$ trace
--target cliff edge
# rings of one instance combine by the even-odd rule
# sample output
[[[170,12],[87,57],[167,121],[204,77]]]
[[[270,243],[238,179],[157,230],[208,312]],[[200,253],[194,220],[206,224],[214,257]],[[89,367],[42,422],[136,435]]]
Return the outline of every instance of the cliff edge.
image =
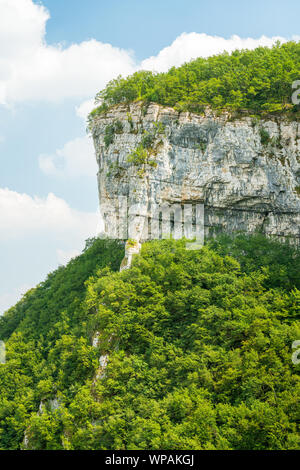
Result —
[[[208,109],[204,115],[178,112],[171,108],[155,104],[144,105],[141,101],[127,105],[120,104],[95,117],[91,127],[99,169],[98,177],[100,208],[105,224],[105,232],[110,238],[135,239],[142,241],[147,239],[164,237],[165,231],[160,226],[159,235],[151,230],[151,222],[155,219],[154,214],[159,214],[160,220],[152,223],[165,224],[159,208],[170,208],[168,215],[172,233],[172,208],[191,206],[191,225],[195,223],[193,210],[200,204],[204,207],[204,232],[206,237],[222,232],[231,233],[239,231],[249,233],[257,231],[280,238],[292,237],[298,244],[300,236],[300,123],[282,118],[262,119],[247,117],[232,119],[230,114],[217,115]]]

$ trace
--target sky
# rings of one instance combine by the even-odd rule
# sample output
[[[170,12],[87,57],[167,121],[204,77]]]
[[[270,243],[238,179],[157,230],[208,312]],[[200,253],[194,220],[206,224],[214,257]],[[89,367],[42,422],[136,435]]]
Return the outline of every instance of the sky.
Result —
[[[80,253],[87,238],[94,236],[101,231],[96,175],[97,171],[92,141],[86,133],[86,116],[92,108],[95,94],[119,74],[126,76],[140,69],[163,71],[199,56],[207,57],[216,53],[261,45],[271,46],[277,40],[300,39],[299,23],[300,11],[300,0],[216,0],[212,2],[199,0],[75,0],[0,0],[0,314],[10,307],[30,288],[43,281],[48,273]]]

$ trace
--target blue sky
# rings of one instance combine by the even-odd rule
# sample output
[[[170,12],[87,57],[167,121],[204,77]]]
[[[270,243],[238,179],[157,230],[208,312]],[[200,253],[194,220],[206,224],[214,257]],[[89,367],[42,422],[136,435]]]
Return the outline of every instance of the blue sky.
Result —
[[[47,40],[51,43],[64,41],[68,44],[94,38],[116,46],[134,50],[138,59],[142,59],[155,54],[168,45],[183,32],[204,32],[210,35],[218,35],[226,37],[236,34],[242,37],[252,37],[281,35],[287,37],[299,33],[299,0],[286,1],[278,0],[216,0],[212,1],[204,0],[109,0],[45,0],[41,2],[51,11],[52,18],[49,22],[47,28]]]
[[[226,50],[245,47],[253,48],[260,44],[271,46],[279,36],[283,40],[299,37],[300,4],[298,0],[207,1],[183,0],[113,0],[109,2],[100,0],[0,0],[0,289],[0,314],[17,300],[21,294],[44,279],[46,274],[81,251],[86,238],[97,233],[101,227],[98,204],[95,161],[92,144],[85,131],[86,114],[92,107],[94,95],[111,79],[120,74],[127,75],[140,68],[161,71],[197,56],[206,56]]]

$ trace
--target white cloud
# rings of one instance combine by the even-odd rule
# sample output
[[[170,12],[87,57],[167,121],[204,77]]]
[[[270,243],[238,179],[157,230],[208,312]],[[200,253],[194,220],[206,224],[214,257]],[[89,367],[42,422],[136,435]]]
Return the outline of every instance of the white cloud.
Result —
[[[39,167],[44,173],[50,176],[70,178],[79,178],[83,176],[90,176],[94,178],[96,177],[97,167],[92,139],[88,136],[77,138],[65,144],[62,149],[58,149],[54,155],[46,155],[44,154],[39,156]]]
[[[95,107],[95,101],[94,99],[90,99],[85,101],[75,108],[75,109],[77,116],[86,121],[88,115]]]
[[[161,50],[157,56],[153,56],[142,61],[140,68],[159,72],[166,71],[172,66],[179,66],[186,62],[201,56],[205,58],[226,51],[231,52],[237,49],[254,49],[259,46],[266,46],[270,47],[277,41],[286,42],[288,39],[279,36],[268,38],[270,37],[263,36],[257,39],[249,38],[244,38],[234,35],[227,39],[217,36],[211,36],[204,33],[201,34],[193,32],[194,33],[184,33],[177,37],[171,45]],[[292,39],[299,40],[300,36]]]
[[[33,4],[32,0],[0,0],[1,15],[0,18],[0,56],[2,62],[5,58],[12,59],[23,58],[25,53],[28,58],[36,49],[42,45],[45,32],[46,23],[50,16],[47,10],[42,5]]]
[[[64,48],[60,45],[54,46],[47,45],[45,41],[45,29],[49,14],[45,8],[32,2],[32,0],[0,0],[0,103],[7,104],[27,100],[57,101],[67,98],[82,98],[92,96],[111,79],[119,74],[131,74],[136,66],[131,52],[92,39],[87,41]]]
[[[74,241],[83,240],[96,235],[100,219],[100,215],[98,212],[92,213],[78,211],[73,209],[62,199],[57,197],[51,193],[45,198],[33,197],[26,194],[22,194],[6,189],[0,189],[0,217],[1,223],[0,240],[22,239],[29,235],[36,236],[41,235],[45,235],[54,237],[59,240],[70,240],[71,245]]]
[[[47,274],[55,269],[58,264],[65,264],[73,257],[78,255],[84,247],[84,240],[95,236],[103,230],[103,224],[99,212],[85,212],[72,209],[64,200],[50,193],[46,198],[32,197],[26,194],[22,194],[6,189],[0,188],[0,245],[1,249],[0,292],[0,315],[12,305],[14,305],[27,290],[45,278]],[[15,289],[16,284],[22,287]]]

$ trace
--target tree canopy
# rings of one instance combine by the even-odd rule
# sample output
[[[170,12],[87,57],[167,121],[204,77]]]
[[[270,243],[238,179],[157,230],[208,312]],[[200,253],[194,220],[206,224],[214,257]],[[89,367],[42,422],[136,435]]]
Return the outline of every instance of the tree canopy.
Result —
[[[101,104],[89,116],[90,123],[96,115],[104,112],[110,107],[120,103],[127,103],[139,100],[173,107],[178,110],[200,113],[208,106],[217,110],[228,109],[237,112],[246,111],[254,114],[283,113],[293,113],[294,117],[298,117],[299,107],[292,104],[292,83],[300,78],[300,43],[294,41],[283,44],[278,43],[271,48],[265,47],[259,47],[254,50],[237,50],[230,54],[226,52],[207,58],[197,58],[177,68],[173,67],[166,73],[153,73],[149,71],[139,71],[126,78],[120,76],[116,79],[109,82],[107,86],[96,95],[96,103]]]
[[[0,367],[0,448],[5,449],[208,449],[300,449],[299,420],[300,365],[292,364],[292,342],[300,338],[300,307],[299,250],[268,240],[261,236],[220,237],[196,252],[186,250],[184,241],[165,240],[145,243],[129,271],[117,272],[124,251],[120,242],[97,240],[79,257],[50,275],[46,281],[30,292],[0,320],[0,336],[6,340],[8,362]]]

